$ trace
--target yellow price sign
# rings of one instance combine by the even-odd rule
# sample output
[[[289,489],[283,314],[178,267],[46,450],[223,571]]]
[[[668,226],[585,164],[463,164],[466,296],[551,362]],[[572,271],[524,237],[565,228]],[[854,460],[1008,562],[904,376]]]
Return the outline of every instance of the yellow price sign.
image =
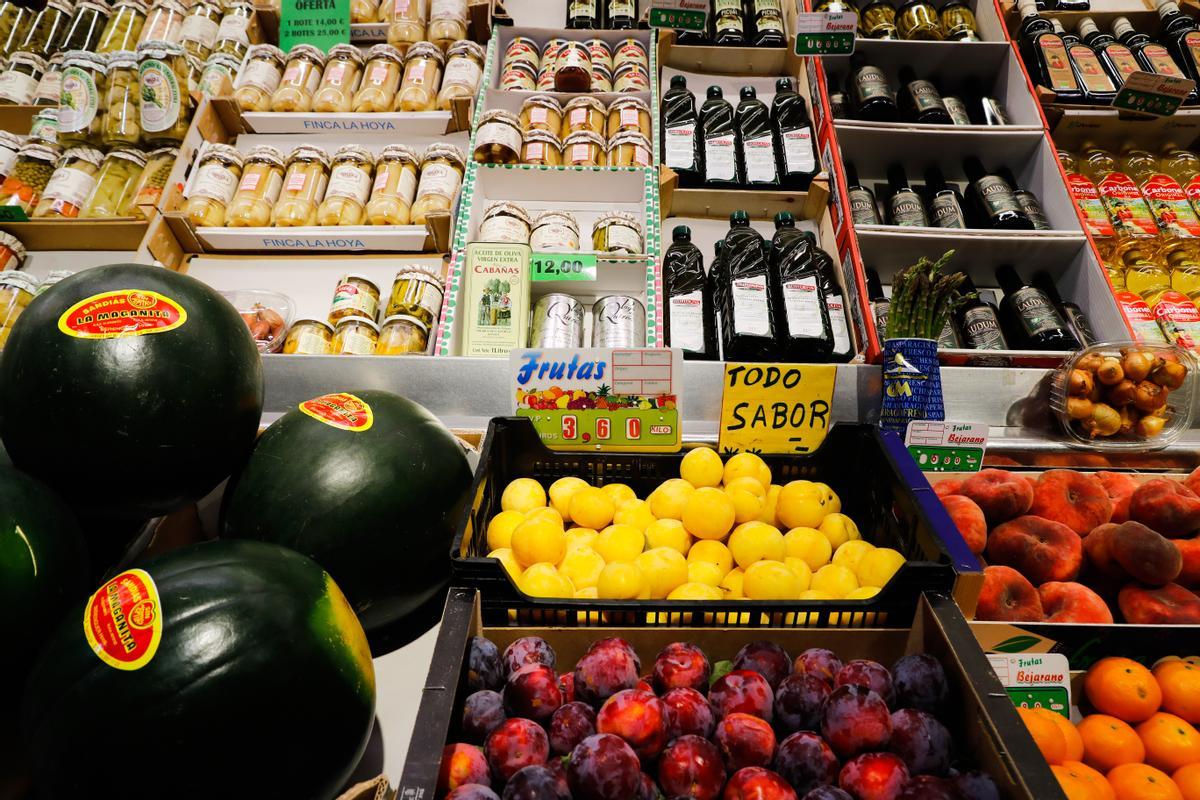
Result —
[[[725,371],[719,432],[720,452],[807,453],[815,451],[823,441],[831,423],[832,401],[837,369],[835,364],[820,365],[727,363]]]

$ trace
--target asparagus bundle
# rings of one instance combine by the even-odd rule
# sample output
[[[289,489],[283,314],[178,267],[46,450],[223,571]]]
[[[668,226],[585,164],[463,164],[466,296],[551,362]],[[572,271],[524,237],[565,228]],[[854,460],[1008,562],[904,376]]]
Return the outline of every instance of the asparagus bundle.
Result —
[[[906,338],[938,339],[948,317],[972,296],[960,293],[959,288],[967,278],[962,272],[945,275],[940,274],[954,255],[954,250],[945,252],[935,263],[923,257],[897,274],[894,279],[886,334],[887,339]]]

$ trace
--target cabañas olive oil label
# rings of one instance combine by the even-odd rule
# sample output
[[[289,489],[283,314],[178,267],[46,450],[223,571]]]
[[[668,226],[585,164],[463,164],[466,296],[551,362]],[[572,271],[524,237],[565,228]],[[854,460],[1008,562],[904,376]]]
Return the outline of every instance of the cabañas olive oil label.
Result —
[[[163,632],[162,609],[155,582],[148,573],[140,569],[132,569],[118,575],[106,583],[90,597],[86,605],[83,626],[88,643],[99,658],[106,664],[117,669],[128,671],[140,669],[151,661],[157,651]]]
[[[75,304],[60,316],[58,326],[62,333],[76,338],[93,339],[108,339],[168,332],[182,326],[187,320],[187,312],[179,303],[157,292],[127,289],[107,292],[91,296]]]

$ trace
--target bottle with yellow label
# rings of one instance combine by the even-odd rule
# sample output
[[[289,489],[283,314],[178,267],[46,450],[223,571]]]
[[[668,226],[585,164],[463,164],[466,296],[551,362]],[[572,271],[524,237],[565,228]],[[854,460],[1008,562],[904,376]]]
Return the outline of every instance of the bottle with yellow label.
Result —
[[[1163,149],[1160,161],[1163,171],[1172,176],[1180,184],[1194,211],[1200,217],[1200,157],[1192,152],[1173,145],[1168,145]]]

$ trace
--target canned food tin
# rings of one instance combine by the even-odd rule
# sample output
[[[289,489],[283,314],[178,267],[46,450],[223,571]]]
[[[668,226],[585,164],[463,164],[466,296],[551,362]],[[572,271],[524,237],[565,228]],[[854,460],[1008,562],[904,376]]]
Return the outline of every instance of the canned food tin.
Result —
[[[508,91],[534,91],[537,86],[537,70],[528,64],[521,62],[505,67],[501,75],[500,82],[501,89]]]
[[[592,308],[593,320],[592,346],[608,348],[632,348],[645,346],[646,318],[644,306],[637,298],[623,295],[612,295],[599,298]]]
[[[522,62],[531,66],[535,71],[541,65],[540,51],[536,42],[528,37],[516,36],[507,46],[502,64],[507,67],[515,63]]]
[[[529,345],[535,348],[577,348],[583,346],[584,326],[584,308],[575,298],[568,295],[555,293],[547,295],[539,299],[534,306]]]

